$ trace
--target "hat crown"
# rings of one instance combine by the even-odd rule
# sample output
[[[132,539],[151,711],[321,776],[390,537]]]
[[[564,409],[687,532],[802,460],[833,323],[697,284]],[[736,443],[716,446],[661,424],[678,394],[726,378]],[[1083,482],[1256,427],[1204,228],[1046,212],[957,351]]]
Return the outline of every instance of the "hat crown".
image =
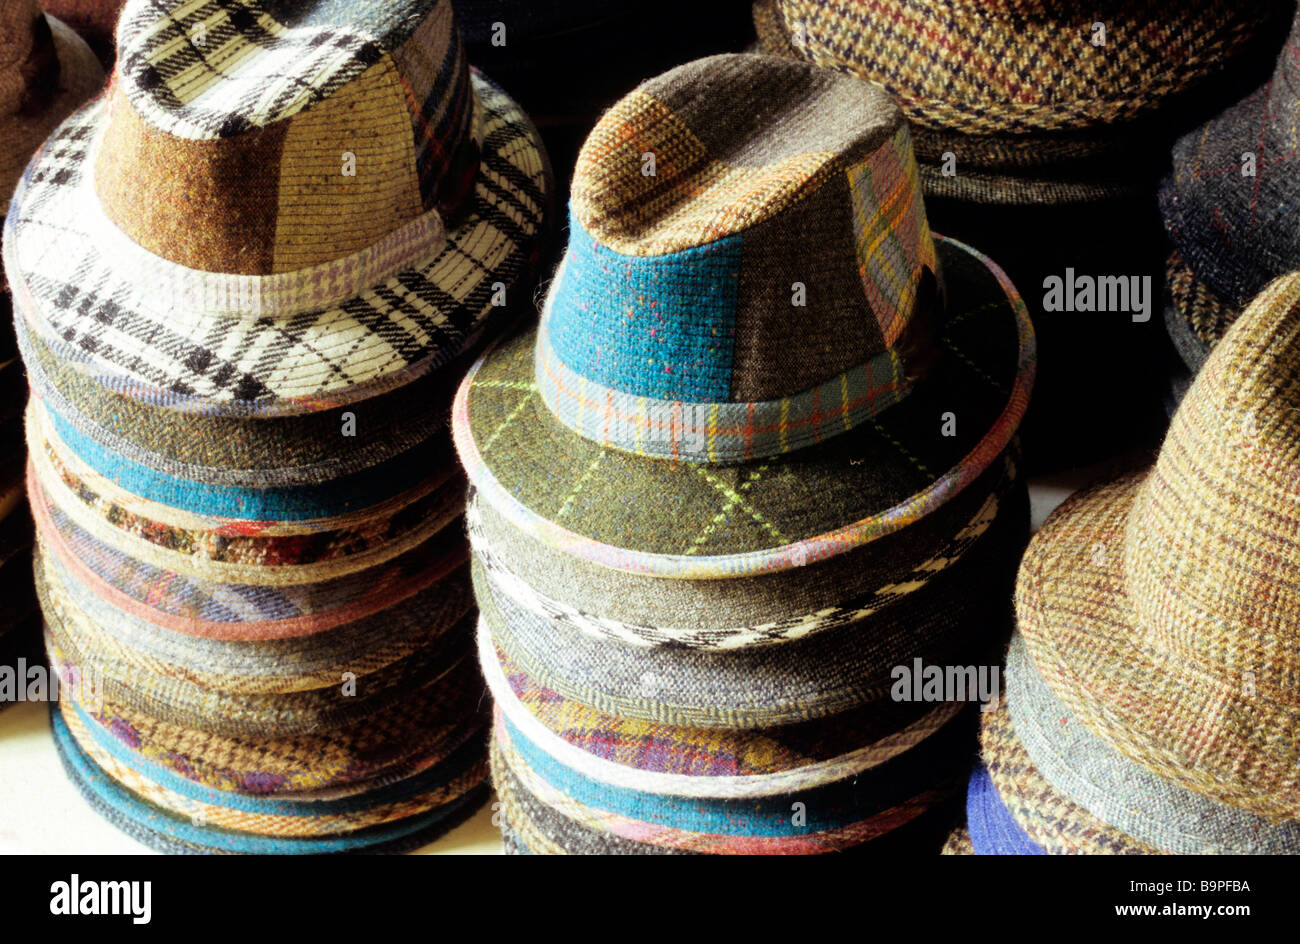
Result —
[[[906,122],[882,90],[802,63],[755,55],[722,55],[688,64],[642,84],[605,114],[580,152],[572,188],[570,245],[548,303],[543,334],[564,370],[623,395],[692,404],[769,402],[805,393],[876,357],[902,377],[914,349],[924,349],[938,265],[923,206]]]
[[[105,213],[130,239],[159,256],[189,269],[254,276],[293,272],[352,255],[428,215],[453,214],[467,197],[478,161],[475,97],[449,0],[418,0],[381,4],[358,4],[335,0],[229,0],[215,5],[171,0],[129,0],[118,23],[118,75],[110,94],[108,121],[95,155],[95,186]]]
[[[1177,659],[1194,660],[1284,704],[1300,704],[1300,476],[1300,273],[1273,281],[1233,325],[1210,356],[1174,417],[1154,469],[1136,498],[1125,543],[1125,569],[1128,591],[1139,621],[1158,646]]]

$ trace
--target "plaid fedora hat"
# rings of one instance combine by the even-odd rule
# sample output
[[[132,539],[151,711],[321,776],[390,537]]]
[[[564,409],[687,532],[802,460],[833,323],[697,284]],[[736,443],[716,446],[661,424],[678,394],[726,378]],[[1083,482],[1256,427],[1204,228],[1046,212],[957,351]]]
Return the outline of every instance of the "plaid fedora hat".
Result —
[[[877,540],[923,517],[966,488],[1004,453],[1027,402],[1034,371],[1033,332],[1016,291],[993,263],[964,246],[930,235],[904,118],[878,88],[804,64],[766,56],[734,55],[700,60],[648,81],[609,111],[585,144],[572,187],[569,249],[548,295],[539,329],[509,339],[478,362],[458,391],[452,432],[477,496],[520,531],[579,558],[633,572],[678,578],[737,577],[801,567]]]
[[[24,328],[106,387],[181,412],[240,417],[311,413],[379,394],[447,365],[480,336],[489,316],[538,258],[551,183],[543,150],[526,117],[507,96],[466,64],[448,0],[395,0],[344,11],[334,2],[291,4],[246,0],[209,7],[172,1],[127,3],[118,26],[119,63],[111,93],[63,123],[25,174],[6,225],[5,260]]]
[[[1193,371],[1199,369],[1208,353],[1239,313],[1271,280],[1300,266],[1300,244],[1288,211],[1300,163],[1293,144],[1300,125],[1300,15],[1298,11],[1272,76],[1251,94],[1181,137],[1172,148],[1172,168],[1160,186],[1159,197],[1165,228],[1174,246],[1169,261],[1170,304],[1166,312],[1170,335],[1180,355]]]
[[[1296,740],[1296,612],[1289,572],[1295,553],[1295,453],[1300,333],[1300,274],[1272,282],[1232,326],[1210,356],[1179,407],[1154,467],[1077,495],[1055,512],[1035,537],[1023,561],[1017,588],[1017,617],[1031,659],[1055,694],[1088,731],[1146,770],[1201,797],[1275,822],[1300,818],[1300,747]]]

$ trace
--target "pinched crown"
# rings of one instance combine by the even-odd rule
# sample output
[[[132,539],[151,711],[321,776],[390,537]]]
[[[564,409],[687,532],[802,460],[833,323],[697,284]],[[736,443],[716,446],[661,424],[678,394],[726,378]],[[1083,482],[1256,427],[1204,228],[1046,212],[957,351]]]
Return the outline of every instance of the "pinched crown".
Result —
[[[1137,613],[1139,628],[1176,660],[1189,659],[1280,704],[1300,706],[1300,470],[1300,273],[1273,281],[1231,327],[1210,356],[1174,418],[1159,457],[1131,512],[1125,547],[1125,569],[1129,597]]]
[[[118,27],[119,70],[95,164],[96,187],[106,214],[133,241],[163,258],[194,270],[264,276],[307,268],[358,252],[431,212],[454,213],[471,190],[478,165],[474,92],[448,0],[407,0],[391,3],[353,3],[342,0],[222,0],[129,0]]]

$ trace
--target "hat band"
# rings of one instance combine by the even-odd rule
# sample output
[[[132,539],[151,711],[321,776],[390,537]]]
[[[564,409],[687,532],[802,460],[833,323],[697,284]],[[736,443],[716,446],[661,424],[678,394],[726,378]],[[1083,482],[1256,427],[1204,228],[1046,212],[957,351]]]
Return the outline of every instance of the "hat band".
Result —
[[[563,363],[551,343],[549,300],[536,338],[535,377],[540,398],[561,423],[579,435],[600,445],[645,457],[704,463],[742,462],[779,455],[826,441],[854,429],[903,399],[911,389],[902,360],[894,350],[887,350],[810,390],[777,400],[750,402],[692,402],[629,394],[583,377]]]
[[[87,199],[80,202],[85,234],[97,247],[105,263],[116,271],[132,273],[132,282],[143,287],[157,307],[185,311],[187,318],[225,316],[249,318],[293,315],[337,305],[358,296],[395,275],[436,257],[446,245],[447,233],[441,214],[435,209],[422,214],[362,250],[320,264],[281,273],[257,275],[211,272],[192,268],[164,259],[135,242],[108,217],[93,190],[88,187]],[[97,157],[93,152],[87,160],[92,164]],[[82,181],[89,182],[91,175],[85,174]]]
[[[1017,737],[1040,774],[1060,792],[1105,823],[1139,841],[1176,854],[1271,854],[1294,853],[1300,848],[1300,822],[1273,823],[1260,816],[1215,801],[1162,778],[1109,746],[1075,719],[1036,668],[1019,633],[1013,638],[1007,657],[1008,710]]]

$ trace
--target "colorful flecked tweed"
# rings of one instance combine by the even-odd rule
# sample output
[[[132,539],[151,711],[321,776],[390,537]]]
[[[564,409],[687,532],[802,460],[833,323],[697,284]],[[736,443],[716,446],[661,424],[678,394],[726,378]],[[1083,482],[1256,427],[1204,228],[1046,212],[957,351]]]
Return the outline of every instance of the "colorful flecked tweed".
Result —
[[[471,791],[459,800],[424,814],[341,836],[297,838],[283,838],[235,832],[204,826],[190,817],[174,816],[117,785],[84,754],[71,737],[56,710],[52,714],[56,749],[67,773],[89,804],[126,832],[160,851],[172,853],[193,853],[326,854],[331,853],[405,851],[435,839],[477,809],[486,797],[485,789]]]
[[[1141,842],[1173,854],[1293,854],[1300,850],[1300,824],[1293,820],[1275,823],[1206,798],[1157,776],[1120,754],[1074,719],[1040,675],[1026,651],[1022,637],[1013,637],[1005,676],[1008,707],[1015,734],[1037,770],[1053,787],[1099,819]]]
[[[139,765],[116,743],[102,733],[96,738],[94,723],[69,704],[62,705],[61,718],[74,742],[89,759],[123,789],[171,813],[218,828],[276,837],[301,837],[343,834],[403,820],[452,802],[484,783],[488,766],[480,748],[470,743],[460,750],[460,756],[428,772],[379,790],[338,801],[294,802],[241,798],[232,794],[195,790],[192,784],[154,765]]]
[[[1159,108],[1167,100],[1202,83],[1258,35],[1276,24],[1284,3],[1238,5],[1216,0],[1196,0],[1183,6],[1174,20],[1157,0],[1101,0],[1083,16],[1069,3],[938,3],[927,0],[777,0],[791,44],[812,62],[879,81],[898,101],[910,119],[923,126],[971,132],[1025,132],[1084,127],[1128,121]],[[1093,46],[1092,23],[1106,24],[1106,45]]]
[[[953,789],[954,784],[908,797],[854,822],[838,823],[829,806],[815,814],[810,803],[807,823],[795,826],[788,801],[766,818],[742,816],[713,815],[694,804],[671,804],[660,812],[629,797],[626,809],[636,809],[636,815],[591,805],[587,801],[619,806],[623,803],[608,789],[595,793],[579,787],[580,782],[566,777],[568,790],[558,788],[534,769],[522,755],[507,726],[500,722],[494,726],[493,739],[506,765],[524,788],[544,803],[586,828],[628,839],[686,851],[732,854],[808,854],[840,851],[862,843],[911,821]],[[856,806],[851,799],[834,811],[850,817],[887,802],[882,792]],[[664,824],[669,807],[676,807],[672,821],[693,827]],[[652,820],[638,818],[645,815],[653,816]]]
[[[84,434],[45,402],[41,410],[63,444],[93,471],[146,500],[199,515],[257,521],[302,521],[335,517],[381,503],[419,483],[431,469],[442,470],[446,464],[445,443],[437,435],[380,464],[349,475],[293,485],[208,484],[184,477],[185,471],[168,466],[160,471],[145,465]]]
[[[1288,576],[1298,556],[1293,534],[1297,398],[1300,339],[1300,275],[1277,279],[1245,310],[1214,349],[1175,416],[1156,463],[1149,471],[1077,495],[1055,512],[1029,546],[1017,586],[1017,613],[1030,655],[1053,691],[1088,730],[1148,771],[1222,804],[1275,821],[1300,818],[1300,743],[1297,739],[1295,617],[1300,608]]]
[[[1140,842],[1094,817],[1071,799],[1058,791],[1041,775],[1018,740],[1004,705],[981,716],[981,756],[989,781],[989,786],[1024,838],[1011,831],[1017,843],[1028,842],[1052,855],[1077,854],[1117,854],[1144,855],[1159,854],[1160,850]],[[980,801],[986,811],[992,798],[986,796]]]
[[[697,468],[605,450],[563,427],[537,398],[532,383],[534,338],[528,334],[508,340],[477,364],[458,392],[453,421],[456,446],[479,497],[528,535],[587,560],[623,570],[684,579],[739,577],[803,566],[857,548],[907,526],[940,507],[977,478],[1009,444],[1027,402],[1036,364],[1033,332],[1018,294],[993,263],[966,247],[941,239],[938,244],[949,297],[941,359],[909,396],[869,424],[818,446],[748,464]],[[950,410],[963,417],[952,437],[940,435],[938,418]],[[629,495],[656,495],[654,503],[627,500]]]
[[[890,696],[895,668],[920,657],[926,663],[971,665],[989,657],[988,647],[1006,635],[1015,562],[1026,537],[1024,505],[1017,514],[1009,511],[961,560],[903,603],[855,623],[786,644],[728,651],[706,651],[669,647],[647,649],[594,638],[557,619],[534,617],[491,584],[478,564],[474,566],[475,590],[480,612],[497,645],[534,680],[585,706],[624,718],[687,727],[722,728],[760,728],[826,718]]]
[[[1182,136],[1172,149],[1171,170],[1159,187],[1160,208],[1169,237],[1188,270],[1228,311],[1240,311],[1273,279],[1300,267],[1300,242],[1290,215],[1300,157],[1295,146],[1300,126],[1300,15],[1297,11],[1272,75],[1248,96]],[[1197,335],[1212,344],[1217,338],[1199,316]]]
[[[514,693],[514,685],[528,685],[527,677],[516,670],[513,685],[500,662],[502,655],[481,626],[478,635],[480,664],[497,707],[513,728],[559,763],[593,780],[645,792],[690,797],[739,798],[791,794],[866,772],[902,754],[942,728],[963,706],[947,702],[903,724],[896,716],[913,714],[877,708],[835,720],[836,735],[843,746],[854,745],[848,752],[798,764],[790,756],[779,731],[763,732],[690,730],[625,721],[568,703],[556,692],[534,692],[531,706]],[[873,741],[871,729],[852,725],[870,720],[880,737]],[[736,772],[746,763],[769,768],[763,772],[753,769]],[[558,721],[565,726],[562,733],[551,728]],[[823,732],[830,725],[820,725],[815,730]]]
[[[466,659],[461,674],[424,687],[345,728],[319,734],[310,733],[277,737],[229,736],[200,731],[128,709],[82,705],[91,717],[117,740],[146,759],[204,786],[245,795],[290,798],[344,796],[410,777],[434,766],[471,738],[481,734],[484,719],[478,709],[482,689],[474,685],[474,664]],[[49,648],[49,657],[66,682],[74,669],[57,648]]]

